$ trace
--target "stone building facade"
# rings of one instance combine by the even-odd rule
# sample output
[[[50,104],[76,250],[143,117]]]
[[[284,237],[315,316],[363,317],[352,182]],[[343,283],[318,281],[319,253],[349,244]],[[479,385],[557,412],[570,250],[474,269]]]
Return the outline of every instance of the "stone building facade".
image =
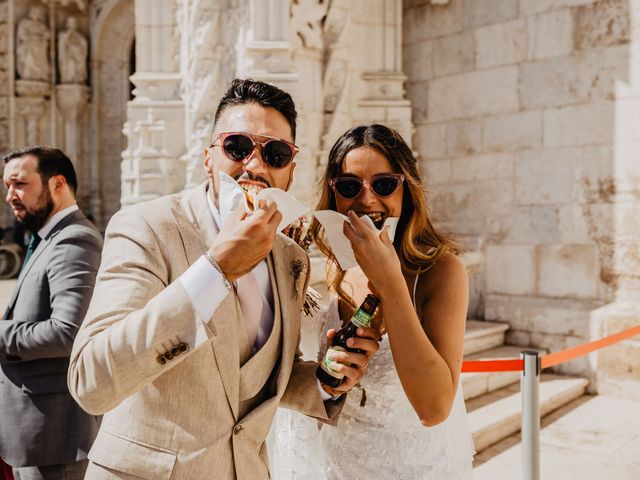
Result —
[[[557,351],[638,324],[640,295],[640,161],[636,150],[640,136],[639,2],[624,0],[507,0],[451,1],[446,5],[432,5],[427,2],[405,2],[403,37],[404,65],[416,132],[415,145],[426,168],[435,212],[453,231],[466,237],[468,246],[483,253],[481,316],[510,323],[509,342]],[[561,365],[560,372],[595,373],[597,390],[611,392],[621,389],[638,397],[640,384],[623,380],[640,378],[640,343],[629,341],[583,360]]]
[[[473,284],[472,315],[510,323],[509,342],[556,351],[640,323],[640,162],[635,151],[640,131],[640,0],[0,0],[0,147],[3,151],[29,143],[50,143],[66,149],[80,173],[80,204],[102,229],[118,208],[186,188],[202,181],[202,151],[209,141],[213,109],[232,77],[250,77],[274,83],[292,93],[300,110],[299,154],[293,193],[308,204],[312,201],[317,180],[333,141],[353,124],[379,122],[393,126],[411,141],[427,179],[429,200],[436,220],[464,239]],[[558,370],[591,377],[593,390],[640,398],[640,343],[629,341],[588,358],[560,366]]]

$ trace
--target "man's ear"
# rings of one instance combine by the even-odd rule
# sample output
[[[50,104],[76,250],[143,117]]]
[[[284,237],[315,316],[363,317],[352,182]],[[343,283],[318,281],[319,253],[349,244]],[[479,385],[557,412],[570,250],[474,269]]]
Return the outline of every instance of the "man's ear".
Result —
[[[296,163],[294,162],[292,162],[291,167],[289,180],[287,185],[285,189],[285,191],[288,191],[293,181],[293,173],[295,169],[296,165]]]
[[[205,148],[203,154],[203,166],[206,173],[208,179],[212,180],[213,178],[213,165],[212,167],[213,159],[209,148]]]
[[[58,194],[62,193],[67,185],[66,178],[62,175],[55,175],[50,178],[48,184],[49,182],[49,190]]]

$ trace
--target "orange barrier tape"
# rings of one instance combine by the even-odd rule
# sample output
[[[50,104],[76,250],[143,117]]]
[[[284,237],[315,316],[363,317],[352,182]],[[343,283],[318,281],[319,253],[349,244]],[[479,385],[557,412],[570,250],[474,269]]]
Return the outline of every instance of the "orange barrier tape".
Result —
[[[599,349],[607,347],[626,339],[631,338],[640,334],[640,325],[618,333],[587,343],[558,352],[542,356],[541,361],[541,367],[542,369],[551,367],[587,354]],[[521,359],[515,359],[477,360],[463,362],[461,371],[462,373],[481,372],[493,372],[524,371],[524,361]]]
[[[519,371],[523,371],[524,367],[524,361],[521,359],[500,359],[496,360],[487,360],[465,361],[463,363],[461,373],[480,372],[496,372]]]
[[[541,368],[547,368],[587,354],[594,351],[614,344],[621,341],[635,336],[640,334],[640,325],[639,325],[610,336],[561,351],[543,356],[541,362]]]

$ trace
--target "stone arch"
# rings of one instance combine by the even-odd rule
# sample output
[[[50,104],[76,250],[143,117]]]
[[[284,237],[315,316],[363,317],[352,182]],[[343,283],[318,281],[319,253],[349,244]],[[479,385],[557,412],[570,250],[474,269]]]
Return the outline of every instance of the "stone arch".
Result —
[[[92,13],[93,26],[92,33],[93,124],[92,144],[91,198],[87,199],[98,226],[103,229],[112,215],[120,208],[121,182],[121,153],[126,147],[126,140],[122,132],[123,125],[127,117],[127,103],[130,99],[131,87],[129,77],[133,74],[131,58],[134,54],[135,26],[134,0],[108,0],[99,4]]]

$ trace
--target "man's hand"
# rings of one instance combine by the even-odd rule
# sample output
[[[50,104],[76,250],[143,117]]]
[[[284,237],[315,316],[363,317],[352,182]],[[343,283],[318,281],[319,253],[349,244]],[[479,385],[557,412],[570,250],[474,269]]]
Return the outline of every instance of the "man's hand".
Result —
[[[346,375],[341,384],[337,387],[331,389],[330,394],[335,395],[348,392],[358,384],[364,376],[367,370],[370,359],[377,351],[379,347],[378,341],[381,337],[380,331],[374,328],[359,327],[357,331],[357,337],[350,338],[347,342],[348,347],[360,349],[364,353],[359,353],[344,351],[345,352],[336,351],[332,352],[332,357],[333,363],[331,368]],[[330,345],[332,340],[336,333],[335,329],[331,329],[327,331],[328,344]]]
[[[277,209],[277,205],[272,200],[262,200],[251,216],[247,216],[243,204],[239,205],[231,218],[227,221],[209,250],[210,254],[214,257],[227,279],[231,282],[242,276],[250,271],[269,254],[276,234],[276,230],[283,216]]]

